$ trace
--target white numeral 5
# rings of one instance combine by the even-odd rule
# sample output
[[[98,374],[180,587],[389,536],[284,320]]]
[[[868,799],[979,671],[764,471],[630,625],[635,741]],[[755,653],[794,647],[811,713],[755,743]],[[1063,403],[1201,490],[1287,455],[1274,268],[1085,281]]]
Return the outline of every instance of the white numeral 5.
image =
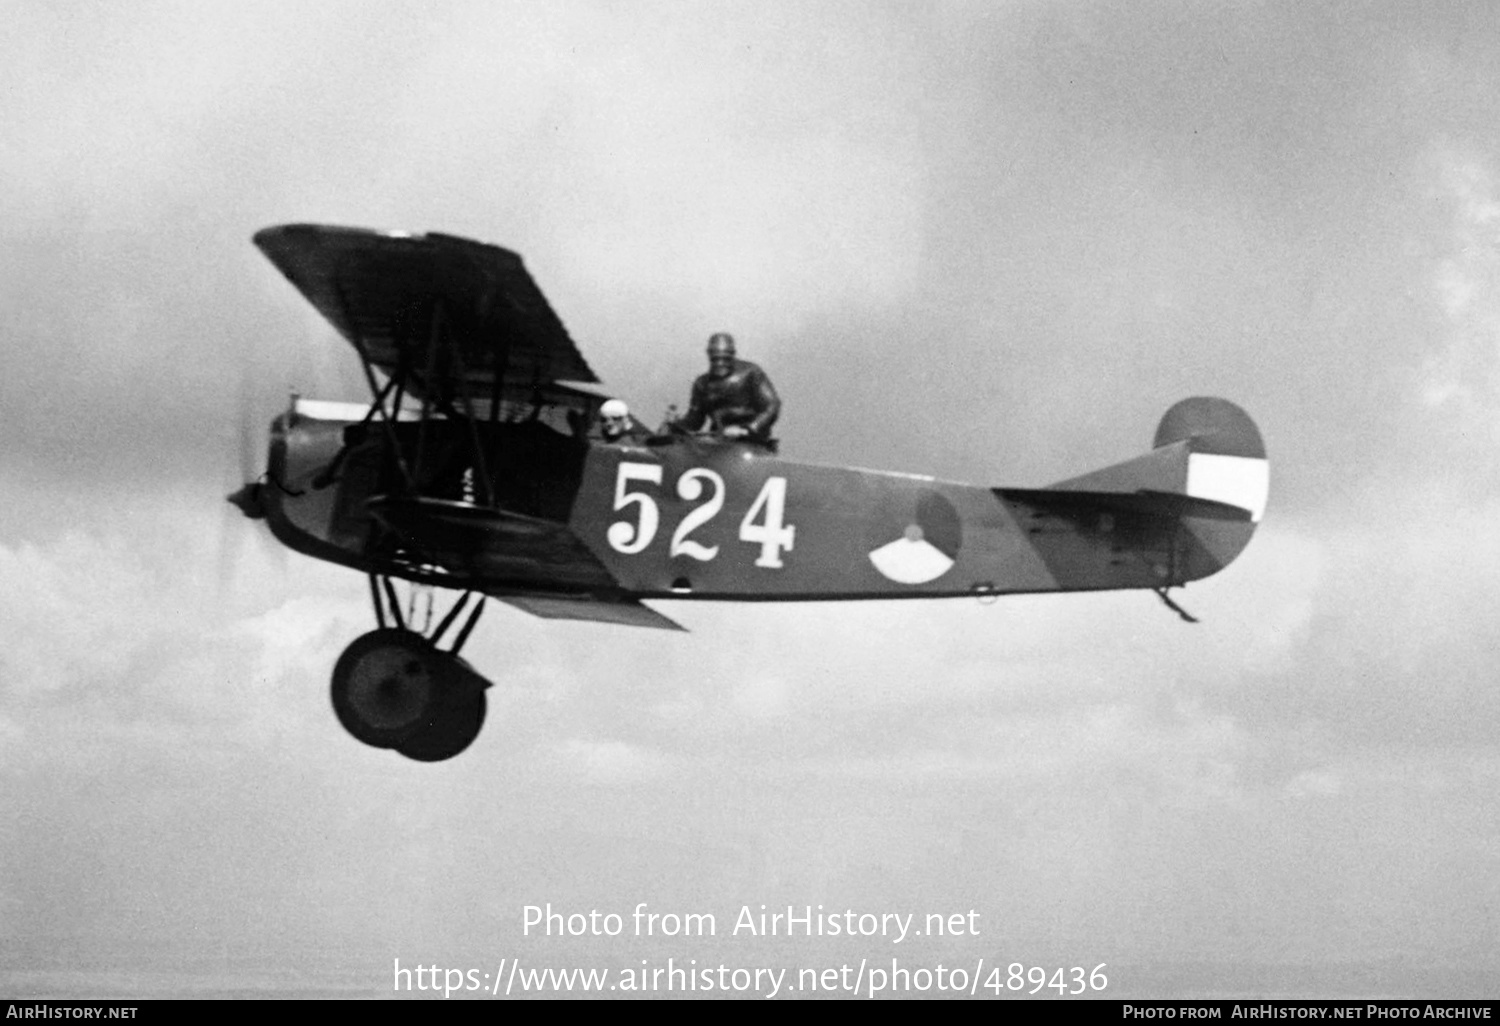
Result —
[[[643,481],[661,485],[663,469],[660,465],[622,462],[619,466],[616,484],[614,510],[619,511],[634,503],[640,505],[639,522],[618,521],[611,524],[607,531],[607,538],[612,547],[623,554],[635,554],[644,550],[654,538],[659,522],[659,512],[655,501],[645,493],[629,491],[628,484],[632,481]]]

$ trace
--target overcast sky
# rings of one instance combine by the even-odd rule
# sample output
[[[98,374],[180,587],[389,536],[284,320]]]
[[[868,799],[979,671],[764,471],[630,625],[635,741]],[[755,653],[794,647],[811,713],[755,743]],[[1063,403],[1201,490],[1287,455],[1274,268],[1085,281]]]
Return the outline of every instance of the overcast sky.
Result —
[[[0,993],[388,992],[392,960],[488,970],[503,957],[566,967],[679,960],[820,969],[858,959],[1111,968],[1109,995],[1252,994],[1495,996],[1500,928],[1500,631],[1500,18],[1492,4],[1110,3],[22,3],[9,3],[0,48],[0,426]],[[686,397],[709,332],[727,329],[778,384],[784,454],[998,485],[1038,486],[1144,452],[1162,411],[1188,394],[1224,395],[1257,418],[1273,458],[1271,503],[1258,536],[1237,564],[1179,596],[1203,624],[1185,625],[1146,593],[948,602],[786,606],[661,603],[691,634],[548,622],[493,608],[465,652],[495,682],[485,733],[453,763],[417,766],[344,736],[326,700],[333,660],[372,620],[360,575],[278,552],[221,501],[238,480],[237,410],[268,423],[289,393],[361,399],[354,354],[249,243],[257,228],[295,221],[456,233],[517,249],[604,383],[650,422]],[[729,937],[739,908],[791,904],[879,913],[979,912],[980,936],[907,941]],[[524,905],[565,910],[714,912],[720,935],[691,941],[522,937]]]

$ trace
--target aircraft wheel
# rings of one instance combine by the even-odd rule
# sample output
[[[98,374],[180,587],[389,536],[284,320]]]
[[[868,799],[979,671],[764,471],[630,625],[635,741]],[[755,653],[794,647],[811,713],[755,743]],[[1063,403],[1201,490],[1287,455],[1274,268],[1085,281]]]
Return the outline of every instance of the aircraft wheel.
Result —
[[[418,633],[385,627],[360,636],[345,649],[333,670],[331,695],[335,713],[346,730],[357,739],[373,747],[395,748],[422,730],[442,701],[446,677],[437,665],[440,657]]]
[[[402,755],[420,762],[438,762],[454,757],[464,750],[475,740],[485,720],[487,705],[484,690],[490,683],[471,669],[463,659],[434,651],[434,670],[444,680],[442,698],[426,725],[395,747]]]
[[[487,709],[486,697],[482,694],[466,703],[452,705],[445,709],[428,725],[396,747],[400,754],[419,762],[437,762],[449,759],[459,754],[473,742],[482,728]]]

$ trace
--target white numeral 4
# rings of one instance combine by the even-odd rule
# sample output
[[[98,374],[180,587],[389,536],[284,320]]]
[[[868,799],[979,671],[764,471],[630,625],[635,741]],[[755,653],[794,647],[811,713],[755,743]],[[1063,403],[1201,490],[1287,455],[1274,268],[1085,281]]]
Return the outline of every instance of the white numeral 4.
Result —
[[[739,534],[740,540],[761,545],[761,553],[754,563],[757,567],[782,568],[781,549],[791,550],[794,546],[795,526],[783,526],[786,490],[786,479],[782,477],[769,477],[742,521]],[[760,524],[755,523],[757,517],[763,515],[764,519]]]

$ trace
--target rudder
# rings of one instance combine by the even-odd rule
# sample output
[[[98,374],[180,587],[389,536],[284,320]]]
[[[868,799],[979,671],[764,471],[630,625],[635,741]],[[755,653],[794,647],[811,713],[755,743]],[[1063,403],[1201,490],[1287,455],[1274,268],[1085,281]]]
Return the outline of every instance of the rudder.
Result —
[[[1159,449],[1185,441],[1188,449],[1184,493],[1190,496],[1227,503],[1250,511],[1252,522],[1258,522],[1264,512],[1269,492],[1269,466],[1263,440],[1257,426],[1247,413],[1232,402],[1214,397],[1194,397],[1179,401],[1166,412],[1157,429],[1152,448]]]
[[[1128,548],[1155,569],[1149,587],[1176,586],[1214,574],[1232,562],[1247,546],[1266,507],[1270,476],[1263,439],[1253,420],[1236,404],[1216,397],[1194,397],[1179,401],[1168,410],[1158,425],[1151,452],[1035,491],[1002,490],[1002,497],[1056,510],[1070,510],[1076,515],[1132,510],[1148,516],[1150,524]],[[1081,588],[1085,580],[1114,580],[1116,562],[1081,573],[1076,562],[1064,576]]]

